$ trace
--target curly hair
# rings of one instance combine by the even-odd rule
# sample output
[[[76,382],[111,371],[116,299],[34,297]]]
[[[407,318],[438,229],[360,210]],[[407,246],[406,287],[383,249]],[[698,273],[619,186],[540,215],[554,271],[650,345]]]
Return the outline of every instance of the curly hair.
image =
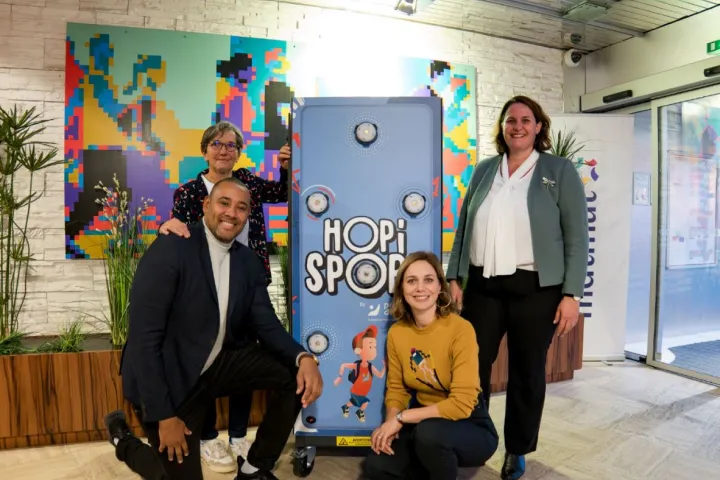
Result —
[[[529,97],[523,96],[514,96],[505,103],[495,124],[494,131],[494,141],[498,154],[502,155],[509,152],[509,148],[504,138],[503,123],[508,110],[513,104],[519,103],[528,107],[532,112],[537,123],[541,123],[541,130],[536,136],[534,144],[534,148],[539,152],[544,152],[551,149],[550,129],[551,121],[540,105]]]
[[[393,292],[393,298],[390,308],[390,312],[393,318],[399,322],[413,323],[414,321],[411,310],[404,297],[403,290],[403,284],[406,272],[410,265],[418,261],[427,261],[434,269],[441,287],[438,298],[437,316],[442,317],[449,315],[451,313],[458,313],[459,311],[450,294],[449,284],[443,272],[441,263],[435,254],[431,252],[421,251],[409,254],[399,267],[395,280]]]

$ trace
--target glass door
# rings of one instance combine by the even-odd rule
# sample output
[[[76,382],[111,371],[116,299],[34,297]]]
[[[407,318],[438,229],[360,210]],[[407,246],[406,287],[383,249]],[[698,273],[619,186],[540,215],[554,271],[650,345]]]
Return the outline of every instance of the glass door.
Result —
[[[653,233],[652,249],[651,308],[655,318],[650,323],[650,346],[647,363],[653,366],[714,383],[720,383],[720,259],[718,253],[718,233],[720,229],[718,201],[718,148],[720,129],[720,87],[716,86],[661,99],[652,103],[653,160],[656,165],[652,191]]]
[[[649,339],[650,306],[652,226],[652,207],[650,198],[646,197],[635,199],[633,195],[631,210],[630,250],[628,276],[628,291],[626,311],[625,357],[632,360],[644,362],[648,353]],[[635,180],[647,182],[653,175],[653,142],[651,104],[647,103],[623,109],[614,110],[612,114],[631,114],[634,118],[634,141],[632,167]]]

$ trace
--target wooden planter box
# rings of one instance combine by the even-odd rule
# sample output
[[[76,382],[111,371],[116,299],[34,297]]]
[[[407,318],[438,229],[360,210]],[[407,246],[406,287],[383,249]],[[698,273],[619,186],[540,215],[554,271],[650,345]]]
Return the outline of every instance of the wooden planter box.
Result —
[[[546,382],[551,383],[569,380],[573,379],[575,370],[580,370],[582,366],[584,333],[584,316],[580,314],[578,322],[574,329],[562,339],[554,336],[548,352],[546,366]],[[508,364],[507,337],[505,336],[502,341],[497,358],[493,366],[491,380],[491,393],[503,392],[507,390],[508,376]]]
[[[118,372],[121,351],[116,350],[74,353],[30,354],[0,357],[0,450],[22,447],[52,445],[107,440],[102,418],[111,410],[124,409],[136,434],[143,435],[137,418],[122,397],[121,377]],[[549,351],[546,367],[546,378],[549,383],[573,379],[574,371],[582,368],[582,351],[584,324],[582,315],[577,325],[569,335],[562,339],[555,337]],[[497,359],[493,367],[491,389],[492,393],[506,391],[508,363],[506,342],[504,338]],[[258,390],[254,395],[249,425],[258,426],[266,412],[266,393]],[[218,429],[226,429],[228,406],[227,398],[218,399]]]
[[[124,409],[136,434],[143,435],[137,419],[122,395],[121,377],[118,372],[121,351],[116,350],[74,353],[30,354],[0,357],[0,450],[13,448],[107,440],[103,419],[106,414],[120,408]],[[266,401],[265,392],[257,391],[254,396],[250,419],[250,426],[259,425],[265,412]],[[218,399],[218,428],[225,429],[227,424],[227,399]]]

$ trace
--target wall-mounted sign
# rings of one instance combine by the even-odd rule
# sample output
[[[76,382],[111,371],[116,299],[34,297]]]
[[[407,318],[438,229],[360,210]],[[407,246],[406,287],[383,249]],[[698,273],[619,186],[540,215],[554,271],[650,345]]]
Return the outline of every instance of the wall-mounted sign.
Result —
[[[720,55],[720,40],[714,40],[716,41],[708,42],[707,45],[707,54],[714,55]]]

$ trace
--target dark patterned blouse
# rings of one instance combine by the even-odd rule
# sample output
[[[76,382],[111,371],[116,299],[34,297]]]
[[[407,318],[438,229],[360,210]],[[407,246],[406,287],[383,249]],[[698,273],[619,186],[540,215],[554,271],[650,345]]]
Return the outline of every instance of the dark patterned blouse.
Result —
[[[251,208],[249,219],[248,245],[258,256],[265,266],[268,285],[272,282],[266,235],[263,207],[263,203],[280,203],[288,201],[288,170],[280,167],[280,181],[272,181],[256,176],[246,169],[242,168],[234,171],[233,175],[247,185],[251,193]],[[176,218],[186,223],[194,223],[203,218],[203,202],[208,192],[202,177],[208,173],[210,169],[205,169],[193,180],[176,189],[173,196],[173,206],[171,217]]]

